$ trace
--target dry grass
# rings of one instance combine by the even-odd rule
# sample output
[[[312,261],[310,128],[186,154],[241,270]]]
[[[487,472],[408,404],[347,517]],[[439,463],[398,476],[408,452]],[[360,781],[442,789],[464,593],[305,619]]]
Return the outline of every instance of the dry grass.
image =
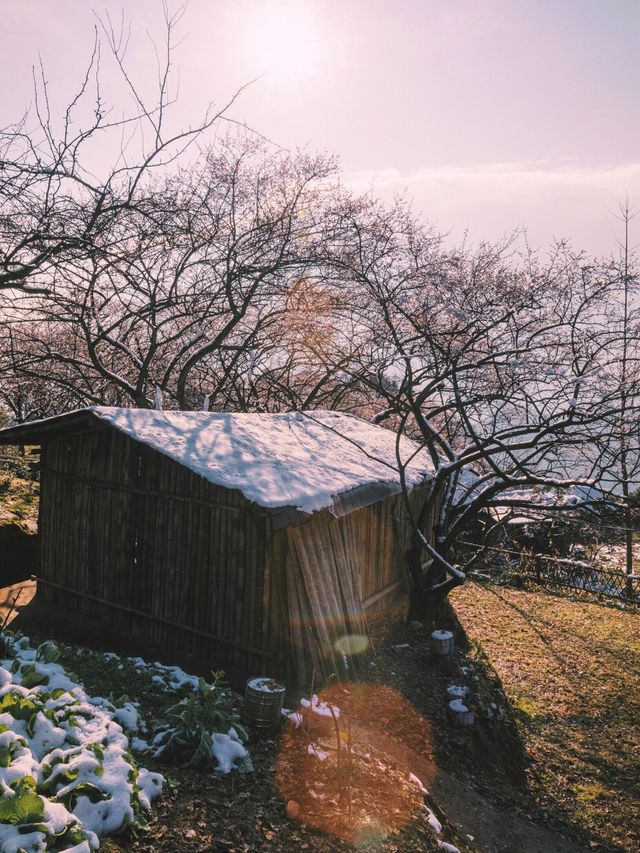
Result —
[[[537,802],[553,819],[559,819],[617,849],[640,850],[640,832],[638,826],[640,763],[640,617],[636,612],[546,593],[469,583],[452,595],[452,604],[470,640],[479,643],[501,679],[512,708],[530,761],[529,782]]]

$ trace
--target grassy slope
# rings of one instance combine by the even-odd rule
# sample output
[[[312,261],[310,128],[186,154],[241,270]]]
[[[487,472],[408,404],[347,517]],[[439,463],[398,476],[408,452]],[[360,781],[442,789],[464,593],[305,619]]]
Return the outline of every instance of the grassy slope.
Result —
[[[640,764],[640,623],[638,614],[602,605],[549,594],[469,583],[451,596],[458,617],[471,640],[479,642],[502,681],[513,708],[531,763],[529,770],[531,786],[540,805],[550,813],[628,851],[640,849],[638,824]]]
[[[15,523],[20,525],[27,531],[32,533],[36,532],[37,526],[38,504],[38,483],[32,480],[18,476],[6,471],[0,471],[0,524],[8,524]]]

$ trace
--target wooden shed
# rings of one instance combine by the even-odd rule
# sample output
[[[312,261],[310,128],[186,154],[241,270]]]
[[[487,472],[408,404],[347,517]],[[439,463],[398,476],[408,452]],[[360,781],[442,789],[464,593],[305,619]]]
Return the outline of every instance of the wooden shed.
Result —
[[[424,498],[430,467],[412,442],[353,416],[332,412],[261,414],[155,411],[119,408],[93,407],[0,431],[0,443],[41,444],[40,561],[38,596],[49,604],[76,612],[123,634],[205,661],[239,678],[263,673],[278,676],[304,687],[314,669],[320,679],[333,672],[344,675],[354,655],[369,645],[371,624],[399,613],[406,603],[406,553],[410,532],[398,471],[398,456],[408,463],[405,474],[416,508]]]

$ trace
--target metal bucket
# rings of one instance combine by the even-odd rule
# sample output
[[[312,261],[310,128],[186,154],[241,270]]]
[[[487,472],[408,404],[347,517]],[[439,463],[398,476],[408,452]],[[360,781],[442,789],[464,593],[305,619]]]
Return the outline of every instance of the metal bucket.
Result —
[[[474,724],[475,719],[475,715],[474,711],[470,709],[460,700],[452,700],[449,704],[449,710],[455,720],[459,725],[466,726],[470,726]]]
[[[454,641],[452,631],[435,630],[431,635],[431,648],[434,655],[445,656],[452,654],[454,649]]]
[[[257,728],[269,728],[274,727],[279,723],[286,689],[284,685],[277,681],[266,677],[254,677],[247,681],[245,691],[244,717],[246,722]]]

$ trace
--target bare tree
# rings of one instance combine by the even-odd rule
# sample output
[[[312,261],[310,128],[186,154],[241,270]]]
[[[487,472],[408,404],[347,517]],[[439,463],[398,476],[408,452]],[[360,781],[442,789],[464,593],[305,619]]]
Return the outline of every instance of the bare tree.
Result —
[[[101,19],[87,73],[59,123],[54,120],[44,73],[36,77],[35,113],[0,133],[0,268],[3,401],[17,420],[90,402],[151,407],[164,403],[183,409],[275,410],[324,406],[356,411],[417,439],[431,473],[423,512],[413,519],[413,544],[407,557],[416,609],[464,582],[466,565],[455,549],[462,529],[480,510],[526,506],[532,488],[551,491],[615,474],[626,508],[638,459],[638,304],[627,238],[621,264],[600,265],[559,242],[544,261],[509,239],[496,246],[446,248],[442,237],[418,222],[402,200],[387,208],[369,196],[350,193],[338,182],[332,157],[282,153],[248,133],[228,134],[207,147],[206,130],[229,120],[226,106],[209,109],[199,123],[185,130],[170,129],[172,46],[180,16],[165,9],[165,38],[154,97],[146,100],[127,70],[128,27]],[[134,106],[124,117],[112,119],[101,91],[101,45],[105,45]],[[91,171],[91,145],[104,135],[116,141],[114,158],[98,177]],[[431,532],[425,527],[435,502],[442,507]],[[627,235],[631,215],[622,210]]]
[[[622,491],[626,554],[626,571],[628,578],[628,594],[632,592],[631,576],[633,572],[633,514],[630,500],[634,474],[636,481],[640,470],[640,435],[638,414],[640,398],[640,310],[637,276],[631,274],[629,227],[634,216],[627,203],[620,209],[624,228],[621,264],[622,300],[620,370],[619,460],[620,484]]]
[[[148,97],[131,77],[126,59],[132,26],[123,17],[117,26],[109,17],[98,18],[92,52],[81,83],[58,119],[42,63],[34,71],[34,101],[32,111],[0,130],[0,289],[18,289],[33,293],[49,292],[52,272],[64,262],[74,263],[110,248],[117,237],[117,224],[122,214],[134,209],[142,216],[148,215],[149,179],[174,167],[207,131],[228,118],[227,111],[243,90],[239,90],[221,107],[210,105],[198,123],[185,129],[172,128],[171,109],[177,97],[172,61],[176,30],[184,9],[172,13],[164,3],[164,43],[154,45],[157,64],[157,87]],[[122,87],[128,94],[133,108],[116,117],[104,98],[101,68],[105,45],[107,59],[114,64]],[[94,147],[99,144],[101,152],[113,151],[112,159],[96,173]]]
[[[382,402],[376,419],[418,439],[432,472],[423,513],[414,520],[414,541],[408,557],[416,611],[437,599],[465,579],[465,566],[457,561],[455,545],[466,524],[483,508],[520,507],[531,503],[532,487],[550,492],[589,481],[594,472],[584,466],[583,449],[592,445],[604,422],[621,416],[621,391],[593,381],[601,367],[602,347],[593,331],[611,282],[596,266],[561,242],[544,264],[527,251],[517,256],[510,242],[470,249],[445,250],[441,240],[414,220],[400,204],[391,212],[372,206],[366,216],[353,217],[351,248],[342,255],[345,270],[366,291],[369,302],[363,320],[369,322],[379,348],[368,373],[372,392]],[[434,499],[443,505],[433,531],[424,530]]]
[[[625,570],[628,577],[627,594],[632,595],[631,576],[634,570],[633,547],[634,517],[632,495],[637,485],[640,472],[640,287],[636,270],[636,261],[630,242],[630,226],[635,215],[626,201],[620,208],[620,219],[623,225],[623,237],[619,244],[619,257],[612,256],[602,272],[602,279],[608,283],[603,295],[600,311],[592,326],[594,346],[598,353],[597,379],[604,393],[618,402],[616,409],[595,426],[592,444],[586,450],[601,489],[607,493],[609,505],[620,507],[617,517],[622,519],[625,548]]]
[[[215,406],[222,407],[233,383],[236,392],[243,373],[253,390],[248,399],[237,398],[236,405],[260,405],[253,380],[258,367],[276,371],[276,339],[285,327],[292,343],[292,295],[303,280],[316,281],[323,277],[326,181],[335,165],[325,156],[285,155],[245,136],[229,139],[207,152],[193,168],[178,171],[164,182],[156,181],[141,213],[137,208],[122,214],[113,229],[111,245],[87,257],[53,266],[48,293],[14,296],[5,313],[12,329],[30,324],[28,358],[13,365],[48,372],[52,381],[75,382],[78,396],[94,403],[100,394],[141,407],[152,407],[157,387],[169,403],[180,408],[200,408],[206,395]],[[308,361],[310,333],[304,348]],[[256,369],[247,372],[247,359]]]

